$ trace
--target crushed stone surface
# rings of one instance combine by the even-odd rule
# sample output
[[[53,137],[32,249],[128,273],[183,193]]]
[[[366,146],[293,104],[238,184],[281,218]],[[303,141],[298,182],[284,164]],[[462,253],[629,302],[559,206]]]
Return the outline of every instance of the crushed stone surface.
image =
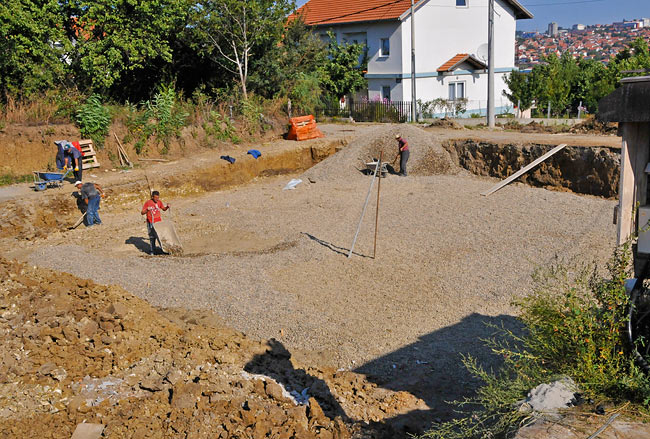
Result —
[[[40,227],[22,230],[10,252],[32,263],[105,284],[120,286],[157,308],[185,308],[189,317],[211,311],[220,325],[235,328],[254,340],[275,339],[303,364],[359,372],[382,391],[404,391],[427,404],[421,412],[425,421],[454,415],[444,402],[470,395],[477,383],[460,365],[461,354],[472,353],[488,368],[499,364],[480,339],[493,335],[495,325],[518,331],[512,300],[532,290],[531,274],[536,268],[561,260],[597,261],[603,264],[610,257],[615,241],[615,227],[611,222],[615,201],[565,192],[555,192],[513,183],[487,198],[480,195],[497,180],[469,175],[454,165],[436,132],[407,125],[379,125],[350,138],[345,148],[302,174],[256,179],[250,185],[171,200],[161,188],[161,200],[173,202],[173,220],[186,253],[182,256],[145,256],[148,242],[138,199],[115,196],[102,202],[102,226],[39,235]],[[391,175],[382,179],[376,258],[372,258],[377,194],[373,193],[352,258],[347,257],[371,180],[358,169],[382,151],[392,160],[397,149],[394,136],[397,131],[408,139],[411,149],[408,178]],[[293,190],[281,190],[292,177],[304,180]],[[8,219],[20,226],[19,201]],[[414,416],[395,416],[395,422],[413,422]]]
[[[236,329],[259,339],[274,338],[309,357],[304,360],[369,374],[375,382],[388,388],[409,391],[444,413],[445,401],[466,395],[475,383],[460,365],[460,354],[471,353],[482,358],[488,366],[498,364],[481,340],[496,331],[485,323],[517,329],[513,300],[532,289],[531,272],[558,259],[606,262],[615,244],[615,228],[611,220],[615,201],[563,192],[554,192],[514,183],[487,198],[479,195],[497,180],[458,173],[434,142],[421,149],[439,152],[444,172],[403,178],[391,175],[382,180],[376,259],[372,259],[376,200],[373,194],[352,259],[347,257],[371,179],[354,168],[361,160],[372,158],[376,149],[394,147],[394,127],[379,127],[375,135],[351,141],[348,147],[299,176],[304,182],[291,191],[281,191],[291,176],[268,178],[244,187],[174,201],[177,230],[182,242],[202,241],[199,252],[181,257],[144,257],[146,233],[136,208],[107,216],[102,227],[51,237],[32,249],[30,262],[101,282],[120,285],[155,306],[211,310]],[[427,156],[417,151],[430,135],[416,127],[403,126],[399,128],[412,146],[413,167]]]

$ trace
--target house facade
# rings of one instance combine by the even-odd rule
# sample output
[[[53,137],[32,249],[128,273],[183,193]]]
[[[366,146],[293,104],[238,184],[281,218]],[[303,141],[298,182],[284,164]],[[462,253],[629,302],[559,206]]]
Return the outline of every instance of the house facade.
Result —
[[[487,72],[488,0],[418,0],[415,5],[416,77],[417,99],[426,102],[441,98],[450,101],[466,99],[467,116],[473,113],[485,114],[487,106]],[[411,101],[411,19],[410,0],[311,0],[295,12],[325,40],[331,31],[339,43],[361,43],[366,45],[368,63],[367,72],[368,88],[360,94],[370,100]],[[502,93],[506,88],[504,77],[515,68],[515,33],[517,20],[532,18],[532,14],[515,0],[495,0],[495,97],[497,113],[512,111],[513,105]]]

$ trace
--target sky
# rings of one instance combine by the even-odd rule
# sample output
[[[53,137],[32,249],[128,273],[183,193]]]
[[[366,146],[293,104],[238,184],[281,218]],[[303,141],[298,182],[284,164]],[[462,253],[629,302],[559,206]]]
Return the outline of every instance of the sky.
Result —
[[[532,12],[535,17],[531,20],[519,20],[517,24],[518,30],[529,31],[535,30],[546,31],[549,23],[555,21],[562,27],[570,28],[574,24],[606,24],[625,19],[642,18],[650,18],[650,0],[519,0],[522,5]],[[303,5],[307,0],[297,0],[298,7]]]

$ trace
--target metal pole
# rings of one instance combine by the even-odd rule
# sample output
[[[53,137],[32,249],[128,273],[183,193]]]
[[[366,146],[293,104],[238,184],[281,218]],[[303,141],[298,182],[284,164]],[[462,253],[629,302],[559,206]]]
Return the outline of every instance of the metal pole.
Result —
[[[487,115],[488,125],[491,129],[495,127],[495,94],[494,63],[495,65],[494,54],[495,49],[494,42],[494,0],[489,0],[488,15],[488,98]]]
[[[583,103],[581,100],[578,108],[578,119],[581,119],[582,113],[582,107]]]
[[[378,189],[376,207],[375,235],[374,240],[373,259],[375,259],[376,253],[377,242],[378,224],[378,219],[380,200],[381,177],[381,173],[383,157],[383,151],[380,151],[380,155],[378,167],[379,169],[379,174]]]
[[[415,28],[414,5],[414,0],[411,0],[411,67],[411,122],[417,122],[416,105],[416,74],[415,41]]]
[[[359,222],[354,238],[351,248],[347,257],[350,258],[352,255],[355,244],[359,234],[362,222],[369,200],[374,183],[376,177],[378,172],[379,166],[379,162],[378,160],[376,167],[371,183],[366,199],[364,204]]]

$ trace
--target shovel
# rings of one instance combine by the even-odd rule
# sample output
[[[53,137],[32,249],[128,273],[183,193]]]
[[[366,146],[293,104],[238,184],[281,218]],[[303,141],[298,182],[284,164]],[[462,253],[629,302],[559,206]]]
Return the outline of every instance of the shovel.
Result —
[[[86,216],[86,213],[88,212],[84,212],[84,213],[72,226],[68,227],[68,230],[72,230],[77,228],[83,221]]]

